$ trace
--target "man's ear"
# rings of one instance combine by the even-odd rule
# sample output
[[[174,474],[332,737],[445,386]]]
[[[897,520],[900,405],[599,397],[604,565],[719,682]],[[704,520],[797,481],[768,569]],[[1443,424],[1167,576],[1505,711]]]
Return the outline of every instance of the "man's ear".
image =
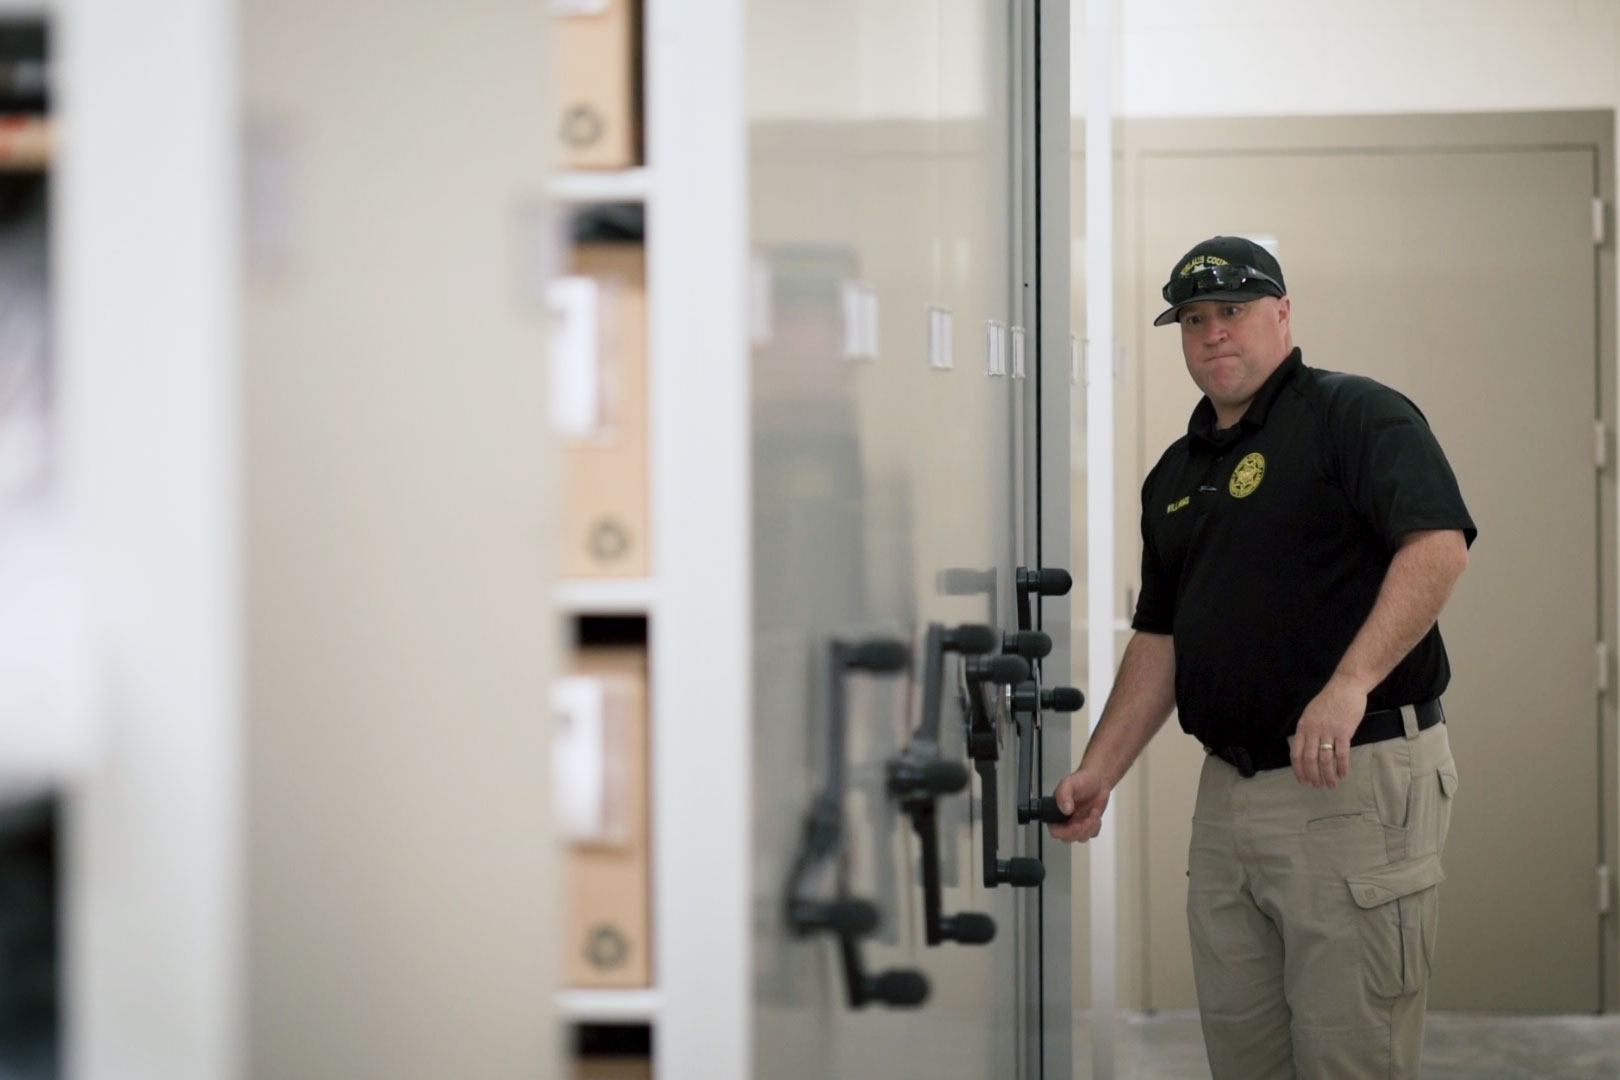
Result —
[[[1279,297],[1278,308],[1280,323],[1286,327],[1291,326],[1291,298],[1287,296]]]

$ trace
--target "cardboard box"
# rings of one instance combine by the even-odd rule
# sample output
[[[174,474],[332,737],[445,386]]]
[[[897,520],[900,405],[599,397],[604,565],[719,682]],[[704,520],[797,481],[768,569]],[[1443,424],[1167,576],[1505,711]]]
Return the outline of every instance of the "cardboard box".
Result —
[[[582,1058],[575,1061],[573,1068],[573,1080],[651,1080],[653,1073],[651,1060],[646,1058],[622,1057],[606,1057],[602,1058]]]
[[[581,336],[597,343],[595,387],[600,387],[600,422],[594,431],[564,433],[562,574],[566,577],[644,577],[650,573],[648,483],[645,251],[639,244],[589,244],[575,249],[570,273],[592,279],[599,287],[593,309],[601,322],[598,334]],[[589,358],[559,358],[562,363],[589,363]]]
[[[46,169],[50,165],[54,140],[51,122],[43,116],[25,115],[0,115],[0,171],[32,171]]]
[[[652,944],[648,810],[649,793],[646,649],[639,646],[587,647],[577,650],[570,663],[570,674],[600,679],[608,708],[616,711],[615,768],[624,829],[604,840],[571,844],[566,859],[568,906],[564,945],[566,978],[569,986],[585,988],[629,988],[650,986]]]
[[[553,0],[554,20],[553,47],[557,73],[556,98],[558,106],[554,127],[559,167],[579,169],[628,168],[640,163],[638,10],[634,0]]]

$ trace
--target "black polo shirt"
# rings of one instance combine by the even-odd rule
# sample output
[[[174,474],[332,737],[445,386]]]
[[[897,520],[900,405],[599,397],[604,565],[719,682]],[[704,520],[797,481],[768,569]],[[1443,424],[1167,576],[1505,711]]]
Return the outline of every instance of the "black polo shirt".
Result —
[[[1133,628],[1175,637],[1176,697],[1182,727],[1209,746],[1250,745],[1292,734],[1306,705],[1326,684],[1370,612],[1401,537],[1415,530],[1462,529],[1470,546],[1477,534],[1451,469],[1419,408],[1402,395],[1370,379],[1308,368],[1297,348],[1261,388],[1243,419],[1232,429],[1217,430],[1214,409],[1206,397],[1193,412],[1187,435],[1167,450],[1144,482],[1142,586]],[[1451,671],[1437,625],[1369,696],[1369,709],[1390,708],[1432,700],[1446,689]]]

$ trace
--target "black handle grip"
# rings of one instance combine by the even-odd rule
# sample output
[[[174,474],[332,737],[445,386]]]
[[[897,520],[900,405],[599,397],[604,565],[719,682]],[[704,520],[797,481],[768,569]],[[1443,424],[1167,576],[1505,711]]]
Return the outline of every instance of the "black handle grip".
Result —
[[[999,640],[995,630],[988,626],[976,624],[966,624],[946,631],[943,636],[944,647],[948,650],[971,656],[981,655],[995,651]]]
[[[843,937],[865,937],[877,929],[881,916],[873,903],[858,899],[841,899],[826,903],[825,926]]]
[[[790,917],[794,930],[801,935],[829,931],[842,937],[857,938],[866,936],[877,928],[880,918],[877,908],[868,901],[847,898],[829,901],[796,901],[791,906]]]
[[[1034,887],[1043,883],[1045,872],[1044,865],[1034,858],[1011,858],[998,864],[997,880],[1014,887]]]
[[[839,935],[850,937],[864,937],[876,930],[881,916],[873,903],[857,899],[842,899],[827,904],[828,911],[826,925]]]
[[[993,941],[996,931],[995,921],[989,916],[979,913],[967,912],[943,918],[942,932],[944,937],[962,944],[985,944]]]
[[[862,960],[860,947],[856,940],[847,936],[841,938],[839,947],[844,969],[846,994],[849,1006],[854,1009],[860,1009],[873,1002],[900,1007],[921,1005],[929,996],[928,980],[919,972],[912,970],[890,970],[874,976],[867,974]]]
[[[1085,701],[1084,694],[1076,687],[1054,687],[1042,691],[1042,704],[1045,709],[1058,712],[1075,712],[1082,708]]]
[[[889,768],[889,790],[903,801],[920,797],[930,799],[960,791],[966,787],[969,779],[969,772],[963,762],[934,759],[921,761],[902,757],[891,761]]]
[[[970,774],[966,765],[959,761],[934,760],[926,763],[919,772],[919,783],[922,788],[932,794],[937,795],[951,794],[962,790],[967,786]]]
[[[844,658],[846,666],[851,669],[877,673],[890,673],[904,670],[909,665],[909,646],[904,642],[896,639],[874,638],[850,644]]]
[[[1042,659],[1049,655],[1054,647],[1050,635],[1039,631],[1014,631],[1003,634],[1002,652],[1030,659]]]
[[[1032,596],[1066,596],[1072,588],[1073,579],[1067,571],[1055,568],[1028,569],[1020,566],[1015,572],[1015,584],[1017,592],[1018,623],[1021,630],[1030,630],[1034,629]]]
[[[965,660],[967,677],[971,680],[1002,685],[1014,684],[1028,680],[1032,675],[1028,661],[1019,656],[998,655],[991,657],[973,657]]]
[[[1073,579],[1068,571],[1058,568],[1042,568],[1035,571],[1026,571],[1026,578],[1029,590],[1043,596],[1066,596],[1072,589]]]
[[[919,972],[907,970],[889,970],[869,979],[869,993],[872,999],[894,1007],[916,1007],[926,1002],[930,992],[928,980]]]
[[[1039,690],[1037,697],[1037,683],[1029,681],[1014,688],[1012,703],[1017,712],[1032,713],[1040,709],[1056,712],[1074,712],[1083,707],[1085,701],[1084,694],[1075,687],[1056,687]]]
[[[1062,811],[1054,797],[1046,796],[1039,799],[1038,821],[1047,824],[1061,824],[1066,823],[1070,820],[1069,816]]]

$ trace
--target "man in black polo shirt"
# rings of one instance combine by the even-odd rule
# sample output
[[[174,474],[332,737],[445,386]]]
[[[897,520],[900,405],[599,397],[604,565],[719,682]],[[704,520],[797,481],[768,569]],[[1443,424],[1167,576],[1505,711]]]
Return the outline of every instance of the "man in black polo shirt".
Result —
[[[1440,861],[1457,780],[1439,700],[1451,674],[1436,620],[1464,568],[1476,532],[1447,461],[1415,404],[1373,380],[1306,367],[1290,333],[1291,303],[1276,259],[1241,237],[1215,237],[1194,247],[1173,269],[1155,325],[1178,324],[1188,372],[1204,394],[1183,437],[1167,449],[1142,486],[1142,591],[1113,693],[1078,768],[1054,792],[1069,821],[1050,830],[1061,841],[1095,837],[1111,791],[1175,707],[1183,728],[1206,747],[1189,856],[1189,923],[1202,1026],[1215,1079],[1417,1077],[1428,980],[1437,928]]]

